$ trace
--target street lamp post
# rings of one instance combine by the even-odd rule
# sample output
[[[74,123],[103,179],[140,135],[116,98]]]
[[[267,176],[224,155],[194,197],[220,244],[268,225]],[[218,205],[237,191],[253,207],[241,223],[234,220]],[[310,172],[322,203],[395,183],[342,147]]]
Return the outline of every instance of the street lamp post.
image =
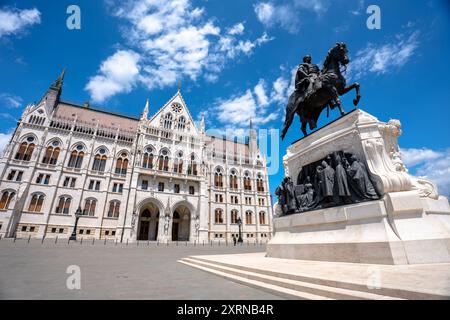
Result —
[[[237,221],[239,228],[238,242],[237,240],[238,243],[243,243],[242,235],[241,230],[242,225],[242,221],[240,217],[238,217]]]
[[[69,239],[70,240],[75,240],[76,242],[76,237],[77,227],[78,221],[82,213],[81,207],[78,207],[78,208],[75,213],[76,218],[74,228],[72,233]]]

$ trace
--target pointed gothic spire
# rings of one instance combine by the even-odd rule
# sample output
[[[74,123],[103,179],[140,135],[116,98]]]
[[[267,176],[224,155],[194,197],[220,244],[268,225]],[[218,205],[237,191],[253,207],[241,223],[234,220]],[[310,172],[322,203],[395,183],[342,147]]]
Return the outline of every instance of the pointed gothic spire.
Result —
[[[249,136],[248,134],[249,141],[248,139],[250,153],[252,157],[256,154],[258,148],[257,145],[257,134],[253,127],[253,124],[252,119],[250,119],[249,124]]]
[[[147,98],[145,106],[141,116],[141,121],[145,121],[148,120],[149,106],[149,99]]]
[[[201,116],[200,129],[199,127],[200,133],[205,133],[205,121],[203,113]]]
[[[65,66],[58,78],[52,83],[51,88],[57,90],[57,91],[61,91],[64,79],[66,69]]]

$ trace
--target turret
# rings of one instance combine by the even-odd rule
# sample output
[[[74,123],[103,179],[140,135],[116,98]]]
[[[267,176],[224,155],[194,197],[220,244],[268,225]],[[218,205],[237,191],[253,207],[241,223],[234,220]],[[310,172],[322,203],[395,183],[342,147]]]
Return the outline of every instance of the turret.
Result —
[[[254,159],[256,156],[258,152],[257,137],[256,130],[253,129],[253,126],[252,121],[250,118],[249,131],[249,153],[251,158]]]
[[[64,68],[59,76],[49,87],[47,91],[41,100],[40,99],[39,105],[44,104],[48,114],[50,115],[56,107],[59,101],[62,92],[62,88],[65,74],[65,68]]]
[[[142,112],[140,120],[142,121],[146,121],[148,120],[149,106],[149,99],[147,99],[146,102],[143,112]]]
[[[204,134],[205,132],[205,121],[204,116],[202,113],[201,120],[199,130],[200,134]]]

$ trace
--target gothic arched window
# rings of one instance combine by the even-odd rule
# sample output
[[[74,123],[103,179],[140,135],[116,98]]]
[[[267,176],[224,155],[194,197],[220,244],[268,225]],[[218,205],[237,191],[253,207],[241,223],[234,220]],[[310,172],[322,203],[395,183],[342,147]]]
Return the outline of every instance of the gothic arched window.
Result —
[[[65,214],[69,214],[70,207],[71,203],[71,197],[67,196],[60,196],[58,204],[56,208],[56,213],[60,214],[61,213]]]
[[[245,215],[246,223],[247,224],[252,224],[252,212],[250,211],[246,211]]]
[[[159,160],[158,167],[159,170],[169,171],[169,154],[167,150],[162,150],[159,156]]]
[[[92,216],[96,215],[95,214],[96,207],[97,203],[97,200],[92,198],[90,198],[85,200],[85,204],[83,212],[83,215]]]
[[[30,137],[26,141],[22,142],[17,153],[16,152],[15,159],[17,160],[30,161],[35,147],[35,143],[31,143],[34,141],[34,138]]]
[[[223,187],[223,176],[222,172],[220,168],[218,168],[215,170],[214,177],[214,186],[219,188]]]
[[[215,212],[215,222],[216,224],[220,224],[224,223],[223,214],[223,210],[221,209],[216,209]]]
[[[260,192],[264,192],[264,183],[262,175],[259,173],[257,176],[257,191]]]
[[[119,217],[120,206],[120,202],[116,200],[112,200],[114,201],[110,201],[110,203],[108,213],[108,217],[117,218]]]
[[[183,154],[180,150],[180,152],[178,152],[173,162],[173,171],[176,173],[182,173],[183,169]]]
[[[55,165],[59,156],[60,152],[60,148],[58,147],[54,148],[53,146],[49,146],[46,150],[44,156],[42,160],[42,163],[47,164]]]
[[[128,157],[127,153],[123,152],[118,158],[116,162],[116,166],[115,171],[116,174],[124,175],[127,173],[128,161]]]
[[[197,164],[196,157],[194,153],[192,153],[190,157],[190,160],[188,168],[188,174],[191,175],[197,175],[198,173],[197,168]]]
[[[152,169],[153,167],[154,156],[154,152],[152,148],[147,148],[143,156],[142,167]]]
[[[171,113],[167,113],[164,117],[164,126],[163,124],[164,129],[171,129],[172,127],[172,125],[173,117]]]
[[[82,145],[78,145],[71,153],[68,164],[68,167],[80,169],[81,168],[84,156],[83,147]]]
[[[243,183],[244,181],[244,190],[252,191],[251,180],[250,174],[247,170],[244,174]]]
[[[4,191],[2,194],[0,201],[0,210],[7,210],[9,207],[10,203],[14,197],[15,196],[15,192],[13,191]]]
[[[106,165],[107,158],[106,155],[102,155],[98,153],[95,156],[92,168],[92,170],[97,171],[104,172]]]
[[[231,190],[232,189],[237,189],[238,187],[237,178],[237,174],[236,170],[232,169],[230,173],[229,180]]]
[[[181,131],[184,131],[186,126],[186,120],[182,115],[178,120],[177,129]]]
[[[266,224],[266,215],[264,211],[261,211],[259,214],[259,223],[262,225]]]
[[[45,196],[41,194],[33,194],[28,209],[29,212],[41,212]]]
[[[238,218],[238,211],[234,209],[232,210],[231,211],[231,223],[233,224],[237,224]]]

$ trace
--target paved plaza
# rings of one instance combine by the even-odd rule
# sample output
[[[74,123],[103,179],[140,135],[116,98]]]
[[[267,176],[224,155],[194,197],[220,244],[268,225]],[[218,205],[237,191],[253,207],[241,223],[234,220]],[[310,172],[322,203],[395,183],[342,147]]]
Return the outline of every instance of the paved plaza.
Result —
[[[56,243],[54,239],[48,239],[43,242],[36,240],[19,240],[1,239],[0,244],[0,299],[202,299],[282,299],[280,297],[261,290],[242,285],[190,267],[176,261],[182,258],[193,255],[262,252],[266,250],[264,245],[225,246],[216,244],[212,246],[208,244],[196,246],[182,242],[167,245],[143,242],[125,245],[110,243],[105,244],[100,241],[67,244],[67,240]],[[66,283],[71,274],[65,272],[70,265],[79,266],[81,275],[81,289],[68,289]]]

